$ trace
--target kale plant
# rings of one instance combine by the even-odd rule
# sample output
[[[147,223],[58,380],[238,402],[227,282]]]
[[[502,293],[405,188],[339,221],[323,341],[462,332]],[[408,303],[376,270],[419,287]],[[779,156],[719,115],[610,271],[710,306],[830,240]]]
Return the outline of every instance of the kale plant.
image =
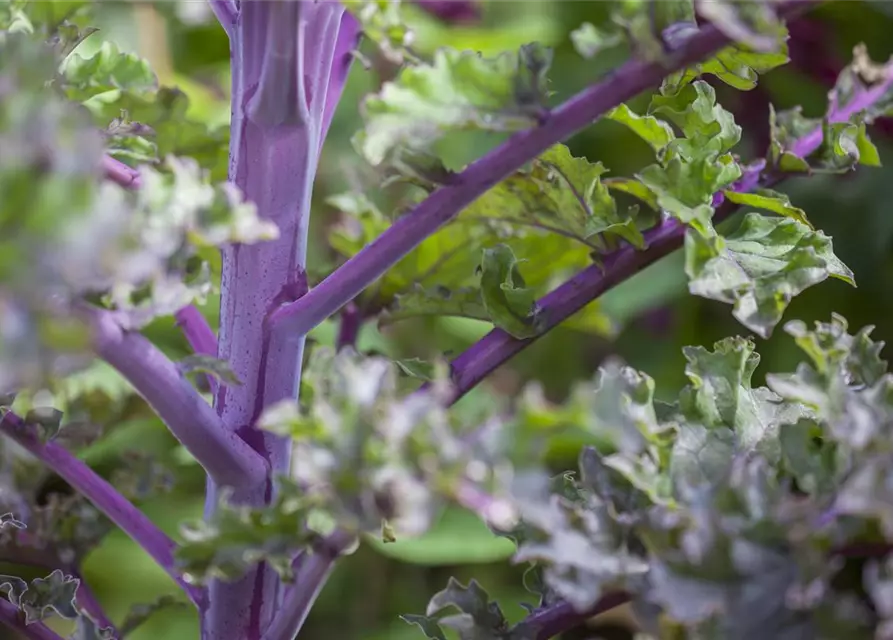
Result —
[[[789,177],[848,172],[881,164],[867,130],[891,108],[893,65],[873,62],[863,46],[839,73],[822,117],[770,108],[766,157],[742,157],[742,128],[717,99],[717,86],[752,93],[764,74],[788,62],[795,27],[818,2],[639,0],[609,3],[610,19],[568,33],[580,55],[594,62],[608,51],[627,50],[628,60],[561,103],[550,89],[552,50],[534,42],[498,56],[446,48],[421,53],[398,0],[211,0],[209,4],[231,44],[231,119],[228,131],[193,118],[185,92],[161,85],[145,61],[105,40],[86,54],[98,2],[9,0],[0,7],[1,432],[0,545],[4,559],[45,569],[41,577],[0,576],[0,621],[30,639],[122,638],[162,607],[195,606],[203,640],[290,640],[298,634],[337,560],[373,536],[390,542],[424,534],[447,505],[461,505],[514,544],[532,597],[527,617],[512,623],[479,583],[450,580],[423,611],[402,616],[433,640],[541,640],[558,636],[599,613],[629,602],[644,635],[663,638],[887,638],[893,634],[893,437],[893,378],[868,327],[853,331],[839,314],[813,326],[785,316],[793,297],[831,277],[854,285],[854,274],[799,206],[773,187]],[[590,303],[649,265],[681,250],[690,294],[724,303],[748,335],[684,349],[686,386],[672,403],[656,401],[654,379],[611,358],[560,403],[531,384],[509,404],[493,400],[473,416],[452,406],[493,371],[560,323],[602,323]],[[175,542],[134,505],[168,487],[171,473],[146,451],[95,468],[82,451],[112,436],[123,405],[145,401],[207,475],[205,518],[183,524]],[[359,104],[363,125],[352,142],[365,167],[354,189],[327,199],[344,220],[327,234],[337,267],[308,266],[308,232],[320,155],[352,66],[372,65],[360,42],[393,72]],[[185,599],[161,598],[113,625],[83,579],[80,562],[115,526],[132,538],[181,587]],[[425,316],[474,318],[494,327],[479,342],[448,360],[395,359],[357,348],[363,325],[387,326]],[[627,128],[651,148],[653,161],[624,177],[562,144],[572,135],[606,119]],[[803,365],[755,387],[756,338],[767,339],[781,323],[803,353]],[[576,468],[556,475],[544,458],[550,444],[570,434],[583,443]],[[176,359],[152,342],[153,327],[174,320],[195,353]],[[482,8],[475,3],[418,1],[419,8],[450,22],[474,21]],[[491,135],[487,153],[457,163],[444,142],[468,132]],[[333,316],[341,323],[336,348],[306,345],[309,332]],[[218,331],[197,307],[219,293]],[[61,477],[74,491],[43,495],[47,473]]]

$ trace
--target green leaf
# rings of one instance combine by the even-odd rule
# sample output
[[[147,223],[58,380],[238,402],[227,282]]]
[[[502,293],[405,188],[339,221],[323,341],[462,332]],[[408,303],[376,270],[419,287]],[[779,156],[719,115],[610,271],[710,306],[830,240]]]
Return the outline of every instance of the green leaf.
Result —
[[[592,59],[604,50],[611,49],[619,45],[623,42],[623,35],[619,32],[607,32],[594,26],[592,23],[586,22],[578,28],[571,32],[571,39],[575,49],[584,59]]]
[[[867,113],[855,113],[848,122],[833,122],[803,117],[800,106],[781,112],[770,109],[770,130],[771,140],[769,156],[771,163],[782,171],[794,172],[843,173],[853,170],[857,165],[880,166],[879,152],[867,136],[866,123],[871,120]],[[819,128],[822,132],[822,142],[818,149],[807,158],[799,156],[793,146],[797,140]]]
[[[4,514],[0,514],[0,530],[8,528],[12,528],[21,530],[26,528],[25,524],[15,518],[14,514],[10,513],[6,513]]]
[[[348,530],[380,533],[382,521],[386,521],[398,538],[417,536],[428,530],[443,501],[429,484],[446,482],[447,469],[463,460],[441,460],[440,447],[455,453],[463,450],[449,429],[433,430],[433,423],[446,427],[448,423],[438,422],[445,410],[423,391],[412,403],[397,402],[398,368],[393,361],[380,357],[363,358],[346,349],[336,354],[319,348],[305,368],[301,391],[302,409],[291,399],[269,407],[261,416],[258,427],[276,434],[290,437],[293,443],[294,480],[306,489],[305,498]],[[425,466],[420,466],[415,455],[430,454]]]
[[[194,584],[202,584],[212,579],[236,580],[257,563],[265,562],[287,582],[293,579],[292,560],[297,553],[320,538],[320,534],[308,527],[307,520],[313,504],[294,483],[281,481],[277,497],[271,505],[256,509],[228,504],[228,495],[221,495],[221,503],[210,522],[198,521],[180,526],[184,543],[177,548],[175,556],[178,566],[184,573],[184,578]]]
[[[5,593],[10,602],[17,607],[19,607],[19,603],[22,596],[28,589],[28,583],[24,580],[16,576],[4,575],[0,574],[0,594]]]
[[[793,205],[786,194],[765,188],[761,188],[750,192],[740,192],[726,189],[723,193],[727,200],[733,203],[766,210],[793,219],[806,226],[812,228],[803,210]]]
[[[437,51],[431,64],[404,68],[396,80],[385,84],[380,93],[366,97],[362,110],[366,128],[357,136],[356,143],[362,154],[371,164],[378,165],[403,149],[415,153],[428,152],[432,143],[452,132],[473,129],[496,131],[513,131],[531,126],[544,108],[546,96],[545,75],[551,61],[551,52],[536,45],[525,45],[516,55],[505,54],[496,58],[485,58],[476,53],[441,49]]]
[[[865,123],[859,118],[855,118],[856,121],[831,123],[825,122],[823,126],[823,143],[816,152],[817,162],[811,167],[813,171],[819,171],[833,173],[844,173],[852,170],[859,164],[870,166],[880,166],[879,152],[867,136]]]
[[[484,249],[480,270],[480,281],[482,302],[489,316],[495,325],[519,339],[535,336],[537,332],[537,308],[535,295],[531,289],[526,286],[514,254],[508,245],[498,245],[490,249]]]
[[[712,58],[704,62],[698,63],[686,69],[669,75],[663,81],[660,91],[664,95],[676,93],[678,89],[706,74],[710,74],[736,89],[746,91],[756,87],[759,74],[765,73],[788,62],[787,30],[783,25],[775,23],[763,35],[772,37],[776,43],[773,51],[757,51],[744,44],[735,44],[722,49]],[[736,4],[735,7],[746,7],[746,4]]]
[[[716,103],[714,90],[704,81],[680,86],[677,92],[654,96],[649,111],[663,116],[675,124],[685,136],[681,138],[672,137],[662,148],[655,145],[665,142],[662,134],[651,140],[658,153],[658,163],[645,167],[635,176],[652,195],[658,207],[697,229],[705,236],[713,235],[712,219],[714,194],[741,177],[743,171],[729,152],[740,141],[741,129],[735,123],[732,115]],[[646,116],[647,120],[631,115],[629,124],[640,133],[657,128],[659,121],[652,116]]]
[[[716,343],[711,352],[702,347],[684,347],[683,352],[688,363],[685,372],[691,383],[680,394],[678,405],[684,420],[680,426],[672,457],[673,474],[677,481],[684,476],[689,485],[716,481],[728,473],[728,459],[740,454],[753,455],[756,451],[767,461],[777,463],[780,456],[777,441],[780,425],[789,424],[811,414],[799,404],[784,402],[781,397],[766,388],[753,388],[751,380],[760,360],[750,339],[730,338]]]
[[[655,95],[652,99],[649,112],[662,115],[678,126],[684,134],[684,139],[673,140],[669,143],[672,151],[687,161],[710,158],[715,159],[727,153],[741,140],[741,127],[735,124],[733,115],[717,104],[714,89],[705,82],[699,80],[691,84],[681,87],[676,93]]]
[[[803,418],[794,423],[784,425],[779,431],[778,436],[785,469],[796,480],[798,489],[811,494],[827,495],[836,489],[840,482],[837,471],[836,451],[833,443],[822,439],[823,429],[814,420]]]
[[[535,161],[529,171],[522,170],[500,183],[468,207],[461,215],[468,220],[516,222],[579,240],[592,250],[610,246],[606,240],[608,235],[625,240],[637,247],[643,247],[644,242],[631,210],[622,214],[600,178],[608,170],[600,163],[590,163],[586,159],[573,157],[565,145],[555,145],[545,152]]]
[[[879,356],[885,342],[875,342],[869,338],[874,326],[866,326],[853,335],[848,334],[848,322],[840,314],[832,313],[830,323],[817,322],[814,329],[810,331],[802,321],[791,321],[784,326],[786,333],[794,337],[796,343],[812,361],[813,365],[821,375],[832,375],[842,368],[853,383],[860,385],[875,385],[887,371],[888,363]]]
[[[90,57],[86,58],[76,53],[67,58],[62,69],[63,79],[72,87],[68,92],[68,98],[83,103],[92,97],[105,92],[118,90],[127,91],[154,91],[158,89],[157,79],[148,62],[131,53],[121,52],[115,43],[107,41]]]
[[[217,358],[200,354],[192,354],[178,361],[177,365],[183,375],[205,374],[213,376],[227,385],[238,386],[242,384],[238,377],[232,370],[228,362]]]
[[[393,361],[404,374],[410,377],[430,382],[435,379],[436,368],[434,364],[419,358],[407,358]]]
[[[726,237],[706,238],[693,230],[686,234],[686,272],[690,279],[689,289],[693,294],[735,305],[733,315],[748,328],[764,338],[769,336],[792,298],[807,288],[832,276],[854,285],[852,272],[834,255],[830,238],[790,218],[770,218],[754,213],[746,215],[738,229]]]
[[[408,624],[418,626],[429,640],[448,640],[436,620],[425,616],[409,614],[403,614],[399,617]]]
[[[526,486],[515,488],[514,494],[522,519],[528,530],[515,556],[515,561],[532,561],[543,566],[543,577],[548,586],[556,595],[569,602],[576,610],[583,611],[589,608],[611,589],[622,589],[627,580],[641,578],[648,571],[648,563],[637,550],[628,548],[624,541],[624,526],[613,519],[609,504],[600,496],[592,494],[570,478],[566,478],[570,485],[564,495],[549,495],[549,481],[541,476],[537,482],[526,481]],[[626,514],[617,514],[619,521]]]
[[[115,640],[120,636],[116,636],[114,628],[110,627],[101,628],[95,620],[93,620],[82,611],[75,622],[75,630],[68,640]]]
[[[411,317],[426,316],[454,316],[489,321],[490,317],[481,299],[481,291],[477,288],[462,288],[455,290],[442,286],[425,289],[420,286],[414,286],[408,292],[396,295],[393,306],[386,310],[381,317],[381,321],[386,323]]]
[[[670,126],[661,120],[650,115],[640,116],[633,111],[624,103],[605,113],[604,117],[626,126],[652,147],[655,152],[659,152],[677,138]]]
[[[389,0],[363,0],[346,4],[346,8],[352,12],[362,27],[363,35],[375,43],[387,60],[399,65],[404,63],[407,58],[413,61],[414,57],[408,50],[414,38],[414,34],[403,20],[401,2]]]
[[[498,640],[508,629],[508,624],[498,604],[490,601],[488,594],[475,580],[471,580],[467,587],[450,577],[447,587],[433,596],[428,604],[426,615],[429,619],[434,616],[438,616],[437,620],[438,624],[454,630],[458,633],[460,640]],[[458,609],[458,614],[444,615],[443,609]]]
[[[189,156],[211,172],[215,180],[226,179],[228,129],[221,126],[212,128],[189,117],[190,103],[185,93],[178,88],[160,87],[147,62],[130,53],[122,52],[112,43],[106,42],[88,58],[75,54],[69,57],[61,67],[60,87],[70,100],[81,103],[92,113],[98,126],[106,130],[109,154],[128,161],[157,163],[172,155]]]
[[[537,298],[549,292],[561,275],[569,276],[592,263],[592,253],[610,250],[623,239],[641,247],[641,231],[652,220],[640,219],[634,208],[621,212],[599,178],[604,172],[602,165],[571,156],[565,147],[556,146],[531,164],[494,187],[390,269],[368,294],[374,306],[386,308],[381,318],[386,324],[415,316],[457,316],[490,322],[490,317],[481,300],[480,281],[476,274],[482,250],[498,244],[508,244],[519,261],[524,261],[524,280]],[[373,202],[357,193],[347,193],[328,200],[352,219],[330,233],[329,240],[336,251],[348,257],[356,254],[388,228],[392,221]],[[595,303],[573,316],[565,325],[577,330],[612,335],[617,326]],[[648,189],[636,182],[635,194],[655,200]]]
[[[693,162],[685,162],[677,156],[671,159],[666,167],[651,165],[641,170],[636,176],[646,187],[656,194],[658,206],[683,222],[690,225],[704,236],[713,235],[712,217],[714,212],[712,204],[714,193],[723,189],[741,177],[741,168],[728,155],[716,161],[706,159]]]
[[[809,165],[793,148],[794,144],[804,136],[809,134],[823,125],[821,119],[807,118],[802,115],[802,107],[796,107],[782,111],[776,111],[774,106],[770,104],[770,140],[769,157],[770,163],[782,171],[795,172],[804,172],[809,171]]]

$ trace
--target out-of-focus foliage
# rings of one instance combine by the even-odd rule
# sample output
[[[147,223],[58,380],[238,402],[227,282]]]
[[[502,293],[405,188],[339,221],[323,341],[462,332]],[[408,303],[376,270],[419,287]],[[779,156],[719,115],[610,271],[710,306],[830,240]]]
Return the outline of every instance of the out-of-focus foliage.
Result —
[[[636,588],[646,562],[651,572],[649,597],[684,624],[725,638],[761,634],[754,621],[775,624],[782,585],[828,583],[827,534],[760,460],[853,526],[837,544],[873,541],[886,526],[881,490],[887,473],[876,425],[885,419],[884,370],[865,331],[848,338],[841,320],[808,330],[837,310],[855,327],[875,324],[874,340],[891,339],[889,169],[868,167],[838,175],[855,162],[889,164],[888,141],[856,120],[828,129],[826,152],[810,157],[811,178],[791,178],[760,198],[728,194],[736,169],[764,156],[790,170],[804,167],[788,154],[792,140],[820,125],[828,90],[791,65],[779,67],[796,41],[780,50],[743,55],[735,48],[689,72],[670,77],[655,101],[633,100],[497,187],[405,259],[359,301],[366,311],[386,310],[381,325],[365,324],[357,348],[397,361],[433,362],[462,350],[494,324],[523,333],[536,323],[536,309],[526,305],[623,240],[632,240],[656,221],[655,204],[701,225],[690,246],[617,287],[518,357],[457,406],[451,420],[478,425],[513,405],[517,421],[552,429],[542,460],[556,474],[579,464],[579,475],[557,481],[563,497],[547,499],[557,483],[542,477],[515,486],[531,528],[521,557],[551,561],[541,578],[549,589],[587,599],[619,581]],[[223,209],[196,206],[190,223],[180,227],[205,269],[177,254],[176,270],[194,274],[208,318],[216,318],[214,238],[240,233],[235,219],[216,215],[246,212],[197,170],[203,167],[215,182],[225,178],[228,46],[224,35],[197,3],[160,3],[149,22],[128,3],[107,3],[88,21],[79,2],[11,2],[0,5],[0,27],[49,37],[53,51],[28,60],[26,73],[8,73],[20,61],[0,54],[0,203],[19,193],[32,215],[3,248],[3,345],[19,376],[41,379],[45,343],[30,335],[39,326],[76,353],[83,340],[77,326],[42,325],[30,291],[39,254],[61,284],[102,264],[93,240],[99,232],[118,257],[121,210],[97,218],[92,202],[117,203],[143,217],[172,209],[179,175],[197,203],[227,204]],[[403,27],[379,15],[380,39],[399,36],[389,56],[367,41],[335,117],[315,188],[310,273],[317,279],[367,243],[445,178],[497,144],[518,117],[528,124],[537,112],[497,82],[481,100],[498,98],[496,127],[460,109],[408,141],[418,146],[385,171],[363,167],[351,140],[366,121],[359,98],[401,81],[393,61],[407,44],[420,60],[433,60],[438,46],[484,52],[487,60],[535,41],[552,49],[548,85],[534,72],[538,106],[564,100],[626,58],[632,33],[643,55],[662,55],[657,31],[686,16],[655,16],[651,25],[633,1],[612,16],[610,2],[482,2],[479,21],[451,26],[411,6],[401,13],[416,37],[405,43]],[[514,625],[533,596],[520,588],[522,568],[492,564],[513,550],[474,518],[451,507],[426,517],[429,532],[409,541],[395,528],[396,542],[364,545],[340,565],[303,631],[306,636],[365,640],[419,638],[419,630],[397,620],[398,613],[425,612],[429,596],[447,584],[428,612],[449,628]],[[18,408],[62,407],[68,420],[98,423],[104,438],[78,440],[80,455],[105,476],[119,478],[150,516],[172,535],[182,519],[201,517],[204,485],[200,471],[116,374],[94,366],[47,389],[17,397]],[[84,560],[83,575],[116,620],[175,588],[144,554],[53,477],[4,443],[1,512],[11,511],[54,548]],[[864,40],[874,59],[886,59],[893,18],[883,3],[845,2],[821,8],[810,17],[826,29],[825,52],[846,62],[854,45]],[[172,155],[197,158],[198,167],[174,163],[145,174],[172,189],[151,204],[99,183],[102,147],[129,164],[152,163]],[[195,638],[195,611],[174,608],[151,617],[128,638]],[[879,617],[890,618],[889,567],[876,562],[844,587],[868,592]],[[712,192],[725,189],[727,198],[785,219],[754,214],[711,229]],[[860,632],[819,599],[798,629]],[[147,324],[144,331],[174,357],[186,355],[183,340],[165,316]],[[509,246],[499,278],[486,278],[484,250]],[[830,276],[856,278],[858,290],[832,280],[789,300],[789,294]],[[56,171],[50,180],[33,138],[47,139]],[[596,383],[584,383],[612,353],[620,355],[633,369],[605,366]],[[384,514],[378,504],[356,511],[371,531]],[[677,194],[678,176],[702,176],[697,193]],[[334,344],[334,323],[326,323],[312,335],[320,346]],[[749,338],[714,341],[752,330],[764,366],[759,367]],[[730,284],[713,276],[730,266],[746,276]],[[792,371],[804,357],[810,363],[763,385],[764,371]],[[763,340],[782,318],[803,320],[786,328]],[[581,557],[616,560],[596,567],[578,565]],[[802,554],[778,556],[775,547],[796,544]],[[640,543],[616,550],[617,532]],[[735,629],[711,626],[718,610]],[[645,521],[616,521],[630,512],[649,514]],[[127,567],[127,581],[107,572],[108,566]],[[519,438],[519,458],[538,447]],[[723,464],[734,451],[747,453],[739,464]],[[582,185],[583,198],[569,199],[570,184]],[[16,560],[16,547],[3,545],[3,560]],[[141,58],[164,75],[162,89]],[[39,498],[44,506],[32,514],[21,508]],[[147,302],[140,291],[128,299],[139,309]],[[691,540],[682,554],[667,539]],[[724,587],[732,574],[747,590]],[[374,185],[375,203],[357,197]],[[606,423],[626,425],[623,431],[598,430]],[[767,150],[753,121],[767,128]],[[834,95],[845,103],[848,89],[843,83]],[[82,42],[91,23],[103,30]],[[194,541],[217,544],[206,530]],[[689,278],[703,298],[688,296]],[[55,76],[53,92],[38,85]],[[333,397],[314,400],[322,412]],[[78,236],[91,244],[64,245]],[[535,199],[523,188],[536,182]]]

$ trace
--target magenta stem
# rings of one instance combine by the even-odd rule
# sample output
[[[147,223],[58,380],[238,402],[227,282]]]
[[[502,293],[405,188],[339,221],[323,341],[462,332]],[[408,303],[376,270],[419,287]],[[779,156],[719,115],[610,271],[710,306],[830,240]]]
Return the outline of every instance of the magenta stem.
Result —
[[[40,621],[25,625],[24,613],[4,597],[0,597],[0,623],[14,630],[29,640],[65,640],[61,637]]]
[[[519,340],[497,327],[451,362],[454,392],[453,402],[460,398],[498,367],[543,335],[613,287],[623,282],[642,269],[680,248],[684,240],[686,224],[671,218],[644,233],[647,249],[641,251],[627,245],[604,257],[601,266],[593,264],[577,274],[538,301],[544,321],[544,331],[531,339]],[[883,97],[893,83],[892,76],[870,89],[860,91],[846,106],[833,110],[828,116],[831,122],[847,121],[855,114],[871,106]],[[734,191],[745,192],[776,183],[782,176],[770,171],[764,174],[758,171],[747,173],[734,187]],[[790,151],[799,157],[805,157],[817,150],[822,142],[822,128],[818,127],[795,142]],[[717,222],[727,218],[736,210],[726,204],[719,209],[714,218]]]
[[[179,310],[175,316],[177,326],[181,328],[194,353],[213,357],[217,357],[217,338],[204,316],[193,304]],[[218,387],[218,381],[213,375],[206,375],[206,379],[212,394],[216,395]]]
[[[200,606],[204,599],[202,590],[185,582],[176,567],[174,557],[175,543],[138,509],[126,499],[110,484],[63,447],[51,441],[43,443],[24,422],[21,417],[9,410],[0,421],[0,431],[25,449],[61,477],[77,491],[83,495],[123,531],[142,547],[151,558],[172,577],[194,603]]]
[[[274,329],[289,335],[303,336],[358,295],[416,247],[484,193],[550,147],[589,125],[609,110],[657,84],[667,75],[707,56],[729,42],[728,38],[712,25],[707,25],[682,42],[673,55],[658,62],[631,60],[596,84],[581,92],[548,114],[540,126],[517,133],[507,141],[454,176],[450,184],[439,188],[410,212],[402,216],[386,231],[300,299],[282,305],[271,314],[270,321]],[[798,12],[806,2],[800,0],[781,4],[776,8],[781,17]]]

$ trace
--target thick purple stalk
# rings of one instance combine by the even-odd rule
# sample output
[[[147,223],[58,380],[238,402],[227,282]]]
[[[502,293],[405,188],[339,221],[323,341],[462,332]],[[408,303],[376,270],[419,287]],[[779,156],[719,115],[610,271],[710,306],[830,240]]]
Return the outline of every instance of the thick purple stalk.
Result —
[[[25,624],[24,614],[4,597],[0,597],[0,623],[16,631],[24,637],[30,640],[64,640],[61,636],[57,634],[44,624],[40,622],[36,622],[28,625]]]
[[[660,82],[667,74],[701,60],[729,42],[728,38],[714,26],[707,25],[680,43],[674,54],[659,62],[631,61],[549,113],[540,126],[518,133],[455,176],[449,185],[439,188],[413,210],[401,217],[385,232],[300,299],[283,305],[272,313],[270,320],[277,333],[303,336],[354,298],[422,242],[493,186],[556,143],[589,125],[607,111]],[[782,17],[799,12],[806,3],[802,0],[780,4],[777,11]]]
[[[174,554],[176,544],[159,529],[138,509],[123,497],[116,489],[63,447],[51,441],[42,443],[20,417],[8,411],[0,421],[0,432],[9,437],[61,477],[78,492],[83,495],[123,531],[142,547],[175,581],[186,593],[193,602],[200,606],[204,600],[202,590],[184,581],[175,565]]]
[[[670,219],[644,233],[647,250],[642,251],[630,246],[624,246],[604,258],[601,266],[594,263],[538,301],[545,324],[542,334],[529,339],[519,340],[496,328],[451,362],[454,395],[452,399],[456,401],[498,367],[532,343],[547,331],[565,320],[614,286],[682,246],[687,226],[678,220]],[[832,110],[827,117],[833,122],[847,121],[853,115],[873,105],[889,90],[893,82],[892,78],[856,95],[845,107]],[[761,177],[760,171],[750,171],[734,187],[734,191],[745,192],[772,185],[782,177],[772,171]],[[823,139],[820,126],[795,142],[790,151],[803,158],[818,149]],[[726,202],[716,213],[714,221],[722,221],[736,210]]]
[[[91,308],[86,314],[90,320],[93,332],[93,345],[99,355],[126,378],[155,411],[174,435],[195,458],[216,482],[234,487],[251,486],[262,486],[267,474],[266,461],[236,434],[223,428],[217,415],[170,360],[150,341],[138,333],[127,331],[119,324],[114,313]]]
[[[254,429],[254,424],[263,410],[276,402],[297,397],[304,340],[302,335],[270,334],[266,319],[271,310],[301,297],[306,292],[305,259],[312,187],[323,139],[347,75],[347,55],[357,39],[356,22],[344,18],[344,8],[337,2],[287,2],[255,0],[243,2],[231,30],[232,98],[230,178],[258,208],[259,215],[278,224],[280,239],[251,246],[237,245],[224,249],[218,357],[227,361],[243,385],[221,387],[214,403],[226,431],[243,439],[265,458],[269,466],[267,481],[258,486],[248,484],[236,487],[234,502],[259,507],[273,498],[272,476],[289,471],[290,440]],[[279,577],[263,563],[232,584],[216,580],[209,585],[209,606],[202,620],[202,640],[260,639],[280,605],[282,594]],[[205,515],[211,516],[218,502],[217,485],[209,481]],[[339,38],[342,25],[349,33]]]

